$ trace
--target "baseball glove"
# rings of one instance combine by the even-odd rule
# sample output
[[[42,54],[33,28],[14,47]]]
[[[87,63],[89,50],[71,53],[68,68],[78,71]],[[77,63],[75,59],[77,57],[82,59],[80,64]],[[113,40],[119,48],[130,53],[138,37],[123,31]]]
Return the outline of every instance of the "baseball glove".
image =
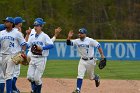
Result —
[[[24,65],[28,65],[29,63],[27,60],[27,56],[23,53],[19,52],[19,53],[15,55],[15,56],[11,58],[13,62],[17,65],[20,64]]]
[[[42,50],[38,50],[37,47],[38,47],[35,43],[31,48],[31,52],[35,55],[42,55]]]
[[[106,65],[106,58],[101,59],[99,62],[99,66],[98,64],[99,69],[103,69]]]

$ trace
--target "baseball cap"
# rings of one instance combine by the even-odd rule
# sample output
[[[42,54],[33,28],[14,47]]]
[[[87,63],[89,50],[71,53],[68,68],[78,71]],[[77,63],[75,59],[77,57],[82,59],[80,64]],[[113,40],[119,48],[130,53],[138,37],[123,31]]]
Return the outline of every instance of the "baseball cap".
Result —
[[[35,21],[38,20],[43,21],[41,22],[45,21],[41,18],[36,18]],[[43,23],[46,24],[46,22]]]
[[[6,28],[6,27],[4,24],[0,24],[0,31],[7,29]]]
[[[18,23],[22,23],[26,21],[24,20],[20,17],[15,17],[14,19],[16,26]]]
[[[14,18],[10,17],[5,17],[7,18],[3,20],[4,22],[7,21],[13,23],[14,23]]]
[[[44,22],[40,20],[38,20],[34,21],[34,24],[32,25],[37,26],[41,26],[46,23],[44,23]]]
[[[86,34],[87,34],[87,30],[84,28],[80,28],[79,31],[79,33]]]

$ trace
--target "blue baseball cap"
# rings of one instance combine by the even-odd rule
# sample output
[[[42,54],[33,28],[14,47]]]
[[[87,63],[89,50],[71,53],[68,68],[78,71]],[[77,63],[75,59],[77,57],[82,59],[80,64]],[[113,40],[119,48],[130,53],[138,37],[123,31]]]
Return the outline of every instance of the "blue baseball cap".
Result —
[[[14,23],[14,18],[10,17],[5,17],[7,18],[3,20],[4,22],[7,21],[13,23]]]
[[[15,24],[16,26],[18,23],[22,23],[26,21],[24,20],[20,17],[16,17],[14,18]]]
[[[87,34],[87,30],[84,28],[80,28],[79,31],[79,33],[86,34]]]
[[[44,21],[42,18],[36,18],[35,21],[38,20],[42,21],[42,23],[43,21],[45,25],[47,23],[45,22]]]
[[[0,31],[7,29],[6,28],[6,27],[4,24],[0,24]]]
[[[34,24],[32,25],[37,26],[41,26],[45,24],[44,22],[40,20],[38,20],[34,21]]]

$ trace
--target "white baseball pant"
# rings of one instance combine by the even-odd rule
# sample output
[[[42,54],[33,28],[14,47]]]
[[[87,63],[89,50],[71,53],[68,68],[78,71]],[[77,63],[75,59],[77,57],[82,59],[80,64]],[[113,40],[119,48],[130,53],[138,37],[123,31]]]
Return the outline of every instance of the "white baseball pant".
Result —
[[[29,64],[27,75],[27,78],[28,80],[33,82],[34,80],[37,85],[41,85],[42,83],[42,82],[41,78],[45,69],[47,59],[48,58],[43,56],[33,57],[32,55],[31,60]]]
[[[3,60],[2,64],[2,68],[5,78],[5,80],[12,79],[15,66],[15,63],[10,59],[15,55],[2,55],[2,62]]]
[[[86,72],[87,72],[88,78],[92,80],[94,79],[95,75],[94,76],[94,71],[96,64],[96,60],[94,58],[91,60],[86,60],[86,61],[81,58],[79,62],[78,69],[78,74],[77,78],[83,79],[84,77]]]

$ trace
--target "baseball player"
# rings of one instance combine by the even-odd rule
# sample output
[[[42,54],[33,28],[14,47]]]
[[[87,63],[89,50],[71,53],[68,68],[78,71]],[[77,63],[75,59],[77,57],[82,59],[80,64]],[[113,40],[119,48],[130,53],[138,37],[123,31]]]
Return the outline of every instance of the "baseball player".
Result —
[[[27,31],[26,29],[26,33],[27,33],[25,38],[27,42],[29,40],[30,38],[30,37],[34,36],[35,32],[36,34],[35,28],[31,29],[30,27]],[[56,38],[61,31],[62,29],[59,27],[55,29],[55,32],[53,37],[51,39],[53,43],[56,39]],[[31,90],[32,88],[31,93],[33,93],[34,89],[35,82],[31,82]],[[30,62],[31,57],[31,53],[32,52],[28,51],[27,56]],[[38,20],[42,21],[45,25],[46,21],[45,23],[42,18],[36,18],[35,21]]]
[[[12,86],[13,93],[19,93],[21,92],[17,89],[16,84],[17,78],[19,77],[20,73],[20,64],[16,65],[15,64],[14,74],[13,72]],[[14,30],[21,32],[22,32],[21,29],[22,27],[22,23],[26,21],[24,20],[20,17],[16,17],[14,18],[15,24]],[[21,46],[20,46],[16,49],[20,51],[19,52],[21,51]]]
[[[98,87],[100,83],[99,79],[99,75],[95,75],[94,72],[95,67],[96,63],[95,61],[96,61],[94,57],[94,47],[96,47],[98,49],[101,56],[101,58],[105,58],[105,57],[102,50],[101,45],[95,40],[86,36],[87,32],[88,31],[84,28],[80,28],[82,29],[79,29],[79,33],[78,34],[79,38],[77,39],[71,40],[71,38],[73,35],[73,31],[70,31],[68,35],[67,42],[66,40],[67,45],[73,46],[77,46],[77,48],[81,57],[79,62],[78,69],[77,84],[76,90],[71,93],[80,93],[81,88],[83,79],[85,75],[86,71],[90,80],[95,80],[95,84],[97,88]]]
[[[1,63],[3,74],[4,72],[4,77],[6,81],[6,93],[12,93],[12,79],[14,70],[15,64],[16,63],[12,62],[11,58],[19,52],[19,50],[17,49],[19,46],[19,44],[22,48],[21,51],[25,51],[26,47],[26,43],[24,38],[21,33],[13,28],[14,26],[14,19],[11,17],[7,17],[7,18],[3,20],[6,27],[6,29],[0,32],[0,41],[2,58],[2,65]]]
[[[0,49],[0,93],[4,93],[4,89],[5,85],[4,75],[2,69],[2,58],[1,47]],[[5,28],[7,27],[3,24],[0,24],[0,31],[7,29]],[[0,33],[0,35],[1,35],[1,34]],[[1,43],[0,45],[1,46]]]
[[[49,49],[53,48],[53,43],[49,36],[42,31],[42,30],[44,23],[44,22],[40,20],[36,20],[34,23],[34,28],[36,32],[36,33],[32,35],[28,41],[28,45],[32,48],[29,50],[31,54],[31,61],[30,61],[28,70],[27,74],[27,78],[31,83],[33,92],[32,90],[32,93],[41,93],[42,82],[41,79],[42,76],[44,71],[47,59],[47,57],[49,54]],[[34,47],[34,45],[38,46],[36,47],[36,51],[42,51],[41,52],[41,54],[34,53],[35,51],[32,51]]]
[[[0,93],[4,93],[5,82],[4,75],[2,68],[2,59],[1,46],[1,42],[0,45]],[[0,31],[7,29],[6,28],[5,24],[0,24]],[[0,35],[1,35],[1,34],[0,33]]]

